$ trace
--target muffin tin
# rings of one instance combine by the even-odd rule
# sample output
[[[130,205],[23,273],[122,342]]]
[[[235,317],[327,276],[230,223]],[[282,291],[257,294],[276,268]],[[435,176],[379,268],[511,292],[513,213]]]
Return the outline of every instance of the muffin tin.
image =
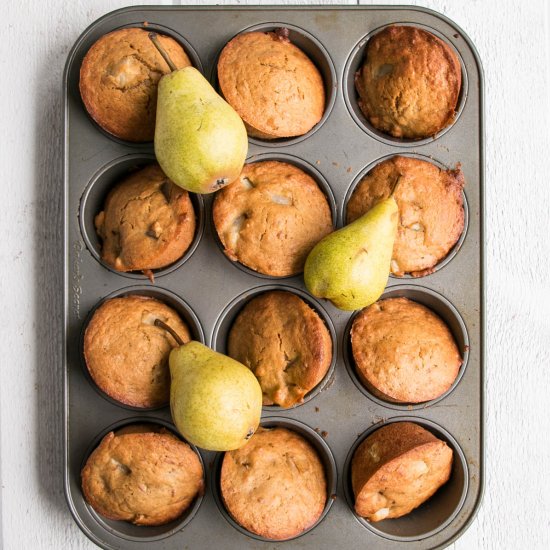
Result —
[[[332,335],[335,357],[329,373],[302,405],[287,410],[276,407],[263,408],[262,425],[284,424],[311,439],[312,433],[326,466],[329,484],[335,487],[321,521],[299,539],[300,548],[431,548],[447,546],[464,531],[475,515],[483,490],[484,255],[483,250],[483,74],[475,48],[459,27],[441,15],[423,8],[353,6],[273,8],[255,7],[190,7],[169,6],[126,8],[104,16],[82,34],[69,55],[64,76],[65,108],[65,372],[65,490],[69,508],[83,532],[100,547],[127,549],[147,544],[147,548],[264,548],[273,546],[231,525],[216,492],[220,454],[199,450],[206,468],[206,492],[185,517],[166,528],[138,527],[101,518],[85,503],[80,487],[80,470],[90,452],[108,429],[135,422],[152,422],[173,428],[168,407],[154,410],[138,410],[124,406],[101,395],[87,374],[81,351],[81,335],[91,312],[104,298],[132,293],[156,296],[182,312],[196,338],[223,352],[230,320],[251,296],[265,290],[279,288],[296,292],[323,316]],[[411,406],[387,403],[370,395],[355,378],[353,360],[349,351],[349,329],[354,314],[308,296],[301,276],[278,278],[263,276],[227,260],[218,244],[211,218],[212,196],[192,197],[198,220],[195,240],[182,260],[155,273],[155,285],[140,273],[116,273],[101,263],[93,222],[110,187],[124,174],[154,160],[152,143],[126,143],[101,131],[86,113],[78,91],[79,67],[88,48],[103,34],[124,26],[144,26],[170,35],[183,44],[194,64],[216,85],[215,64],[220,51],[231,37],[243,31],[289,27],[291,39],[317,64],[326,82],[326,112],[320,124],[303,137],[270,141],[249,139],[249,161],[269,159],[291,161],[311,173],[328,196],[336,227],[342,227],[345,203],[358,179],[377,162],[397,153],[423,157],[450,168],[460,162],[464,171],[467,224],[460,242],[434,273],[419,279],[390,277],[384,297],[403,295],[431,307],[447,322],[465,356],[459,377],[447,394],[432,402]],[[456,50],[462,63],[463,83],[458,114],[454,124],[432,139],[413,142],[381,135],[368,126],[357,107],[352,78],[371,34],[390,24],[415,24],[441,37]],[[456,452],[451,480],[428,502],[404,518],[371,524],[354,515],[348,463],[355,446],[371,431],[383,423],[403,420],[415,421],[448,442]],[[276,543],[277,548],[294,543]]]

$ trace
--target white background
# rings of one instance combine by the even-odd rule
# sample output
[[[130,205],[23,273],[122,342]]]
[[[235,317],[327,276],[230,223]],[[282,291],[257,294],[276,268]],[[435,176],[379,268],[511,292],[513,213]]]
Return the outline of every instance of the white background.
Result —
[[[550,372],[550,103],[549,4],[544,0],[425,0],[411,3],[433,8],[456,21],[474,41],[483,62],[486,80],[486,251],[487,257],[486,474],[484,503],[474,523],[453,549],[550,549],[550,407],[548,395]],[[0,323],[0,433],[0,549],[88,549],[93,547],[73,522],[65,503],[62,486],[62,376],[61,343],[62,317],[62,70],[71,45],[88,25],[108,11],[138,2],[127,0],[11,0],[4,2],[1,39],[0,134],[0,165],[3,169],[0,206],[0,294],[5,313]]]

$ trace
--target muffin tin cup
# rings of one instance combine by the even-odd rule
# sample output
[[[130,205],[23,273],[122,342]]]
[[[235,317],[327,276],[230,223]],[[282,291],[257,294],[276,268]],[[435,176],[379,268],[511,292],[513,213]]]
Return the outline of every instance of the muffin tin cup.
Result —
[[[344,66],[343,79],[343,85],[344,99],[350,115],[359,127],[373,138],[387,145],[405,147],[416,147],[430,143],[446,134],[458,121],[464,108],[468,95],[468,76],[462,56],[447,37],[437,30],[429,26],[414,22],[392,22],[391,24],[382,26],[373,30],[361,39],[353,49]],[[452,122],[433,136],[420,139],[397,138],[383,132],[374,127],[367,119],[358,105],[358,94],[355,87],[355,75],[362,65],[365,55],[368,42],[371,38],[389,26],[413,26],[424,30],[439,38],[454,51],[460,63],[462,80],[454,118]]]
[[[187,443],[199,458],[203,471],[204,490],[198,494],[188,509],[179,517],[164,525],[152,526],[139,526],[126,521],[109,519],[95,511],[92,506],[86,503],[86,508],[91,517],[105,530],[116,537],[137,543],[144,543],[158,541],[171,536],[185,528],[196,515],[200,507],[206,491],[206,469],[201,455],[198,449],[182,437],[171,423],[165,420],[149,416],[126,418],[109,426],[94,438],[83,457],[80,470],[84,467],[89,457],[108,433],[132,425],[151,425],[165,428],[183,441]]]
[[[294,165],[310,176],[316,183],[327,199],[331,214],[333,227],[336,230],[338,215],[335,197],[330,185],[327,180],[319,170],[300,157],[278,152],[270,152],[253,155],[246,159],[246,164],[267,161],[278,161]],[[224,247],[218,235],[211,211],[210,220],[211,230],[217,245],[226,259],[233,265],[242,271],[250,275],[264,279],[273,280],[283,280],[295,277],[301,277],[302,273],[292,275],[278,276],[270,275],[256,271],[238,261],[234,261],[227,257],[224,251]]]
[[[141,272],[124,272],[118,271],[103,261],[101,257],[101,240],[97,234],[94,222],[95,216],[103,210],[104,203],[110,190],[119,182],[136,171],[148,165],[156,163],[155,155],[142,153],[143,154],[132,154],[117,158],[102,167],[92,178],[82,195],[80,203],[79,220],[82,237],[90,253],[101,265],[110,271],[124,277],[137,280],[148,280],[148,277]],[[195,213],[196,221],[195,235],[189,247],[180,259],[165,267],[152,270],[155,280],[180,268],[192,255],[198,246],[204,232],[205,216],[204,202],[201,195],[189,193]]]
[[[205,345],[205,338],[203,329],[197,316],[188,304],[181,298],[175,294],[167,290],[157,286],[154,287],[142,285],[123,288],[112,293],[102,299],[92,308],[83,324],[80,336],[80,350],[81,364],[84,375],[90,384],[101,396],[112,404],[131,411],[140,412],[148,412],[163,409],[169,406],[168,402],[162,405],[155,407],[138,407],[125,404],[115,399],[101,389],[94,381],[86,365],[84,354],[84,338],[87,327],[97,309],[105,302],[111,299],[134,295],[144,296],[154,298],[166,304],[176,311],[189,328],[192,339]]]
[[[424,409],[433,405],[446,398],[459,384],[467,367],[469,356],[469,339],[466,326],[459,312],[449,300],[431,289],[414,285],[405,284],[388,287],[379,300],[391,298],[404,297],[423,305],[438,315],[445,323],[451,332],[462,358],[462,362],[455,380],[447,391],[435,399],[419,403],[397,403],[385,400],[375,395],[366,387],[358,376],[351,346],[351,331],[354,320],[363,310],[357,312],[349,319],[344,334],[344,339],[342,346],[345,365],[349,375],[356,386],[366,397],[384,407],[396,410],[408,411]]]
[[[347,206],[352,196],[358,185],[365,176],[378,165],[396,156],[402,156],[416,159],[431,163],[441,170],[448,170],[452,167],[447,166],[441,162],[431,157],[417,153],[409,152],[401,152],[382,157],[372,162],[359,172],[353,180],[346,193],[340,213],[341,222],[343,226],[347,225]],[[469,220],[469,210],[468,203],[465,191],[462,189],[462,194],[464,213],[464,228],[459,238],[453,247],[449,251],[446,256],[439,261],[433,268],[432,272],[420,277],[415,277],[407,273],[401,277],[390,273],[390,277],[397,280],[416,279],[414,280],[422,279],[429,276],[447,266],[459,252],[467,236]]]
[[[359,523],[377,535],[394,541],[403,542],[419,541],[435,535],[449,525],[456,517],[464,505],[468,489],[469,479],[468,464],[461,446],[449,432],[431,420],[410,416],[403,416],[373,425],[360,435],[349,450],[343,469],[343,485],[346,501],[352,513]],[[424,428],[441,440],[445,441],[453,451],[453,461],[450,479],[429,499],[408,514],[399,518],[388,519],[377,522],[370,522],[356,513],[354,507],[355,500],[351,480],[351,464],[354,453],[362,442],[370,435],[382,427],[395,422],[412,422]]]
[[[332,360],[326,374],[318,384],[304,396],[303,401],[287,408],[276,405],[263,405],[262,410],[268,413],[284,413],[295,409],[309,402],[326,389],[329,385],[335,374],[337,354],[337,341],[335,328],[326,310],[314,299],[308,294],[293,287],[275,284],[255,287],[239,295],[226,306],[216,321],[211,338],[211,348],[223,354],[227,354],[227,339],[231,328],[238,315],[249,301],[269,291],[286,291],[299,297],[315,311],[320,317],[329,331],[332,343]]]
[[[197,52],[190,42],[175,30],[166,26],[160,24],[141,21],[132,22],[112,29],[112,31],[129,28],[139,28],[171,37],[182,46],[191,62],[192,66],[198,69],[202,74],[204,72],[201,60]],[[148,149],[152,147],[153,141],[137,141],[137,142],[125,140],[110,133],[97,123],[88,112],[80,97],[78,86],[78,79],[76,79],[76,85],[73,90],[74,95],[78,98],[81,104],[81,108],[86,112],[89,120],[96,129],[107,138],[125,147],[131,147],[137,149]],[[82,59],[86,52],[91,48],[95,41],[90,39],[86,41],[87,45],[83,52]],[[77,66],[80,67],[81,59]]]
[[[326,442],[316,431],[305,424],[294,419],[273,416],[262,418],[261,426],[265,428],[281,427],[295,432],[309,442],[317,452],[325,470],[327,485],[327,499],[323,512],[315,523],[296,536],[281,540],[265,538],[247,530],[234,520],[225,507],[221,494],[220,481],[222,464],[225,453],[218,453],[214,460],[210,482],[217,507],[228,523],[241,533],[251,538],[264,542],[278,543],[297,539],[316,528],[326,517],[333,503],[336,494],[337,480],[337,471],[336,462],[330,448]]]
[[[319,71],[323,80],[325,91],[325,108],[322,118],[313,128],[303,135],[285,138],[264,139],[248,136],[249,143],[260,146],[273,148],[294,145],[308,138],[321,128],[330,115],[335,103],[337,87],[337,75],[333,61],[323,44],[309,32],[302,28],[292,24],[283,22],[257,24],[244,29],[239,34],[254,32],[272,32],[280,28],[288,29],[290,42],[301,50],[312,61]],[[213,65],[211,81],[220,92],[217,74],[218,61],[221,54],[221,49]],[[228,42],[237,36],[235,34]]]

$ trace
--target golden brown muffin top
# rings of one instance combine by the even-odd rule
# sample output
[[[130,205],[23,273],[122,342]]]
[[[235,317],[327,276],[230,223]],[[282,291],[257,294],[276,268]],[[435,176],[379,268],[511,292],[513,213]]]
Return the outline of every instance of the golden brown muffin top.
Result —
[[[421,139],[432,136],[453,122],[461,86],[461,67],[457,56],[447,44],[432,34],[419,28],[408,26],[390,26],[382,30],[367,42],[365,61],[354,79],[359,96],[359,106],[372,125],[383,132],[399,138]]]
[[[245,365],[253,371],[262,388],[264,405],[276,404],[286,408],[302,401],[304,396],[320,382],[328,370],[332,359],[332,344],[329,332],[319,315],[300,298],[292,293],[284,291],[268,291],[249,301],[237,317],[229,333],[228,340],[228,355]]]
[[[317,68],[303,52],[286,38],[284,32],[251,32],[238,35],[225,46],[218,61],[218,77],[221,90],[225,98],[245,121],[250,134],[269,139],[274,138],[297,136],[305,134],[322,118],[325,105],[325,96],[323,80]]]
[[[131,406],[148,408],[161,406],[169,403],[170,385],[170,375],[168,363],[169,353],[177,344],[167,331],[154,325],[156,319],[162,320],[175,330],[185,343],[190,340],[190,334],[186,325],[172,308],[156,299],[137,295],[131,295],[105,301],[94,313],[86,329],[84,339],[84,356],[89,373],[100,389],[114,399]]]
[[[327,497],[327,488],[324,469],[316,451],[305,439],[296,433],[284,428],[265,429],[260,427],[248,442],[240,449],[225,453],[222,466],[220,483],[222,499],[230,515],[247,530],[269,539],[282,540],[296,536],[314,524],[320,517],[324,509]]]
[[[156,163],[133,173],[115,186],[108,195],[103,209],[95,218],[96,229],[102,241],[102,260],[115,269],[122,272],[137,270],[145,271],[165,267],[181,258],[192,243],[196,227],[195,214],[189,193],[172,183]]]
[[[138,28],[127,28],[113,31],[103,36],[94,43],[84,58],[80,72],[80,92],[85,106],[90,115],[104,130],[124,140],[136,142],[153,140],[155,127],[157,95],[157,84],[162,76],[170,72],[168,65],[148,37],[149,31]],[[168,36],[157,35],[160,42],[178,69],[192,65],[184,50],[175,40]]]
[[[347,205],[347,223],[350,223],[367,212],[377,203],[389,197],[396,186],[394,196],[399,208],[398,230],[392,254],[391,271],[394,275],[401,276],[409,273],[416,278],[433,272],[436,264],[446,256],[459,239],[464,227],[464,212],[462,191],[464,184],[463,174],[459,166],[454,170],[442,170],[430,162],[408,157],[395,156],[378,164],[359,182]]]
[[[403,298],[389,298],[377,302],[361,311],[354,320],[351,331],[352,352],[360,379],[376,395],[391,401],[410,403],[424,402],[437,398],[449,389],[457,377],[462,360],[453,337],[447,325],[432,311],[419,303]]]
[[[218,235],[228,257],[245,265],[258,272],[274,276],[289,276],[302,272],[308,254],[315,245],[333,229],[331,213],[327,199],[312,177],[293,165],[277,161],[263,161],[245,165],[238,179],[215,194],[213,217]]]
[[[357,514],[373,521],[400,517],[410,512],[431,497],[440,486],[447,482],[450,476],[454,452],[442,441],[420,426],[410,422],[395,422],[382,427],[369,436],[359,445],[352,458],[351,469],[352,485],[355,497],[355,509]]]
[[[88,459],[82,471],[82,489],[86,500],[95,511],[110,519],[128,521],[137,525],[161,525],[169,522],[182,515],[204,488],[202,465],[197,455],[188,445],[167,430],[163,429],[149,432],[129,430],[107,434]]]

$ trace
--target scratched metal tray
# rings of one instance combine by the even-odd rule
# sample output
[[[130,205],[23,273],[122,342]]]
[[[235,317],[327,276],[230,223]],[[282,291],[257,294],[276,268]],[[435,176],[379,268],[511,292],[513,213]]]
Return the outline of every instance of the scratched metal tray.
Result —
[[[464,531],[475,515],[483,490],[483,423],[484,299],[483,204],[484,146],[483,123],[483,77],[479,58],[467,36],[452,21],[432,11],[414,7],[298,7],[281,9],[257,7],[129,7],[112,13],[93,23],[80,37],[69,55],[64,76],[65,110],[65,426],[65,490],[69,508],[83,533],[103,548],[225,549],[294,547],[322,549],[366,547],[375,549],[444,547]],[[302,276],[280,279],[261,276],[230,262],[224,255],[211,229],[211,196],[193,198],[199,221],[195,242],[183,260],[157,274],[153,285],[141,274],[118,274],[102,265],[92,221],[111,185],[123,174],[154,159],[152,144],[129,144],[103,133],[87,116],[78,92],[79,70],[84,54],[99,36],[120,27],[144,25],[173,36],[183,44],[194,64],[215,84],[216,59],[224,45],[238,32],[288,27],[291,39],[311,57],[323,74],[327,92],[326,114],[320,124],[304,137],[268,142],[250,139],[249,160],[271,158],[289,161],[310,171],[328,195],[338,228],[342,225],[345,203],[358,179],[380,159],[396,154],[414,155],[451,168],[460,162],[465,175],[467,225],[462,239],[434,273],[421,279],[390,277],[385,296],[405,295],[431,307],[447,321],[464,353],[464,364],[456,384],[445,397],[425,405],[407,406],[386,403],[370,395],[356,379],[349,349],[350,314],[308,297],[309,302],[324,316],[333,336],[336,361],[322,387],[304,404],[290,410],[265,408],[262,415],[266,423],[286,422],[311,439],[322,455],[331,487],[323,521],[294,542],[268,543],[249,535],[230,520],[217,494],[218,454],[200,451],[205,464],[207,483],[206,493],[183,518],[164,527],[140,527],[101,518],[84,501],[80,487],[80,469],[101,436],[114,426],[148,420],[171,427],[169,408],[141,411],[122,406],[102,396],[86,375],[81,352],[81,335],[90,312],[107,296],[134,293],[154,295],[177,308],[192,327],[194,337],[223,352],[228,328],[240,307],[263,287],[284,286],[306,296]],[[357,107],[352,77],[362,58],[365,43],[375,30],[393,23],[418,25],[440,36],[456,50],[461,60],[464,82],[456,123],[434,138],[410,143],[386,137],[369,127]],[[451,480],[428,502],[404,518],[371,524],[353,515],[348,458],[366,431],[400,418],[413,419],[449,442],[456,453]]]

